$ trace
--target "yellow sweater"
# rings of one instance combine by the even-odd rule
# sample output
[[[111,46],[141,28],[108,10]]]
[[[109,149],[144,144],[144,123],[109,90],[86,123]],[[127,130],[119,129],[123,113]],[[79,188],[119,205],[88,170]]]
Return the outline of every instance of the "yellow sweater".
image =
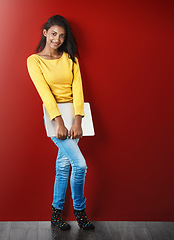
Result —
[[[75,111],[75,115],[80,115],[84,118],[84,98],[83,91],[82,82],[79,64],[77,57],[75,57],[77,63],[75,63],[68,57],[68,53],[64,52],[63,51],[63,55],[58,59],[48,60],[43,58],[37,54],[30,55],[27,59],[27,66],[29,74],[43,102],[47,110],[50,115],[51,119],[53,119],[57,116],[61,115],[57,105],[58,102],[73,102],[74,107]]]

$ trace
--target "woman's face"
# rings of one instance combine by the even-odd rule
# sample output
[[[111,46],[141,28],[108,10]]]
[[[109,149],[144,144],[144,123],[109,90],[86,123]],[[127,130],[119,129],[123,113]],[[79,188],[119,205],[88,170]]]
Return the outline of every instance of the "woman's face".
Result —
[[[62,27],[55,25],[51,27],[50,27],[47,32],[44,28],[43,33],[45,37],[46,35],[46,44],[47,44],[52,48],[56,49],[60,47],[63,43],[65,39],[66,33],[65,29]]]

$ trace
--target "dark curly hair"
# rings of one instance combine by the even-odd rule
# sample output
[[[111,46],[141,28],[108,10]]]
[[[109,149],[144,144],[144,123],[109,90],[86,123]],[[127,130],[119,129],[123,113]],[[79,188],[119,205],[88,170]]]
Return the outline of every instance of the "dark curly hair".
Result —
[[[69,54],[69,58],[71,58],[74,63],[76,63],[75,59],[75,55],[78,55],[76,56],[80,57],[78,52],[77,43],[76,39],[68,22],[63,16],[59,15],[54,15],[48,19],[48,21],[41,26],[42,32],[42,37],[39,43],[36,48],[36,53],[43,50],[46,44],[46,38],[43,34],[43,29],[45,29],[47,31],[52,26],[56,25],[64,28],[66,32],[66,36],[64,41],[62,45],[56,50],[63,51]]]

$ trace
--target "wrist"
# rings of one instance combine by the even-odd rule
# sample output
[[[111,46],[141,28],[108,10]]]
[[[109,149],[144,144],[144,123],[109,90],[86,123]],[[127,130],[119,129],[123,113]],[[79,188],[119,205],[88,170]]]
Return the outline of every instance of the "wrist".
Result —
[[[78,125],[79,126],[80,125],[81,127],[82,120],[82,116],[81,115],[77,115],[75,116],[74,125]]]
[[[61,115],[54,118],[54,119],[57,123],[59,125],[64,125],[63,119],[62,119]]]

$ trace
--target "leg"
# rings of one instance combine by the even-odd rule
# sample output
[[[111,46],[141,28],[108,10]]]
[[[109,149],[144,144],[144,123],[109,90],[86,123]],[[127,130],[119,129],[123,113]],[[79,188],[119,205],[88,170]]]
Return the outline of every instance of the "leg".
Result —
[[[53,200],[52,205],[57,209],[63,210],[63,206],[64,206],[66,192],[67,188],[68,180],[69,176],[70,162],[66,156],[61,152],[61,149],[59,149],[58,154],[56,161],[56,174],[55,178],[54,189]]]
[[[87,167],[86,162],[78,146],[78,139],[69,139],[61,140],[55,137],[51,137],[52,140],[61,151],[64,156],[66,156],[69,160],[72,166],[71,179],[70,178],[71,183],[71,187],[73,203],[74,209],[79,210],[86,208],[86,199],[84,196],[84,192],[85,176],[87,171]]]

